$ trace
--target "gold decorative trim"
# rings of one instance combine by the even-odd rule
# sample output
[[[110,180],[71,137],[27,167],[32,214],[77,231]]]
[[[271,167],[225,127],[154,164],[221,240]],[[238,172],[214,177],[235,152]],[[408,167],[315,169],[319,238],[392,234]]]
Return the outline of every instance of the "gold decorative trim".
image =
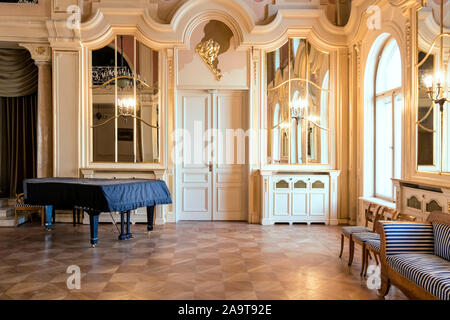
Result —
[[[110,118],[99,124],[95,125],[91,125],[91,128],[96,128],[102,126],[115,119],[117,119],[121,117],[129,117],[134,118],[142,122],[148,126],[152,128],[158,129],[161,127],[150,124],[143,119],[143,118],[133,115],[128,115],[120,114],[118,115]]]
[[[284,81],[276,86],[272,88],[268,88],[267,91],[273,91],[278,89],[285,85],[294,81],[299,81],[306,82],[316,87],[318,90],[327,92],[331,92],[331,90],[329,89],[325,89],[321,87],[317,84],[307,79],[301,78],[292,78]]]
[[[202,59],[206,64],[211,71],[216,77],[219,82],[223,76],[220,69],[217,67],[218,63],[218,55],[220,48],[220,44],[216,41],[212,39],[199,43],[196,47],[196,52]]]
[[[442,33],[435,37],[430,48],[425,56],[421,61],[416,64],[417,69],[418,68],[423,65],[431,53],[435,46],[438,39],[445,37],[450,37],[450,33],[448,32],[444,32],[446,33]]]

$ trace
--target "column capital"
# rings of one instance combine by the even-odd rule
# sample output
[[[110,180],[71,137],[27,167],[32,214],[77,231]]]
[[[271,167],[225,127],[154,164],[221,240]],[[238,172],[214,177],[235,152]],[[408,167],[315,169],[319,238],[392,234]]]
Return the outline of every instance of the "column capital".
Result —
[[[30,43],[20,43],[19,45],[27,49],[30,53],[32,58],[35,62],[36,65],[43,64],[47,64],[51,63],[51,48],[48,44]]]

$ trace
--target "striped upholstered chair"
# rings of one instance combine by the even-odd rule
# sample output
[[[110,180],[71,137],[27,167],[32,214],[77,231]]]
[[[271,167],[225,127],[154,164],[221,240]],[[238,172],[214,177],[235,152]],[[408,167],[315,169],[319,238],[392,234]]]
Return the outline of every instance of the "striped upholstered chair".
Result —
[[[407,296],[413,299],[435,299],[450,300],[450,213],[432,212],[425,223],[409,222],[390,222],[382,221],[376,226],[381,236],[380,254],[381,260],[381,288],[378,293],[383,297],[388,293],[391,283],[403,291]]]
[[[383,206],[377,210],[374,220],[372,232],[363,232],[354,234],[352,238],[354,243],[360,245],[362,250],[362,255],[361,270],[360,275],[363,276],[367,267],[368,263],[368,259],[370,256],[369,252],[366,249],[367,244],[370,240],[374,244],[380,241],[380,235],[374,231],[378,220],[394,220],[397,214],[396,210]]]
[[[372,253],[375,259],[377,266],[379,263],[378,258],[380,255],[380,239],[369,239],[365,244],[365,250],[366,250],[364,259],[365,263],[364,270],[364,277],[367,273],[368,263],[368,258],[370,257],[370,253]],[[405,214],[397,214],[390,209],[387,214],[382,212],[380,219],[386,220],[390,220],[388,216],[393,216],[394,221],[407,221],[411,222],[416,221],[417,217]]]
[[[369,222],[373,223],[377,214],[378,210],[380,210],[381,206],[371,203],[370,203],[368,207],[365,211],[365,226],[345,226],[341,228],[341,247],[339,256],[341,259],[344,247],[344,242],[345,238],[349,238],[349,258],[348,265],[350,266],[352,263],[354,255],[354,248],[353,235],[357,233],[366,232],[373,232],[373,229],[368,227]]]

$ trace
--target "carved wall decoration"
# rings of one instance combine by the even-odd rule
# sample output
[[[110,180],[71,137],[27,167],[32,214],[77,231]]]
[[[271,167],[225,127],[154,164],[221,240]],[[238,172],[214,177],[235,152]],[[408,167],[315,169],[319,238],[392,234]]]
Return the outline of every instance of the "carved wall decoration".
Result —
[[[168,65],[169,87],[171,88],[173,87],[174,77],[174,54],[173,49],[168,49],[167,52]]]
[[[197,45],[196,50],[197,54],[201,57],[208,67],[215,75],[217,80],[221,80],[223,76],[220,69],[218,67],[219,62],[217,57],[220,49],[220,45],[216,40],[210,39]]]
[[[357,71],[356,69],[357,75],[357,86],[360,87],[361,83],[361,41],[358,42],[358,43],[354,45],[354,49],[356,54],[356,65]]]
[[[207,65],[210,70],[215,74],[217,80],[221,80],[223,76],[221,71],[218,66],[219,63],[218,56],[223,53],[227,51],[230,47],[230,41],[233,35],[232,31],[231,31],[227,25],[220,21],[215,20],[211,20],[205,25],[204,30],[204,36],[200,43],[196,47],[196,51]]]
[[[22,43],[19,45],[27,49],[30,53],[33,60],[37,63],[47,63],[51,61],[51,49],[50,47],[42,44],[26,43]]]
[[[409,59],[411,59],[412,41],[411,27],[411,23],[410,19],[408,19],[406,20],[405,29],[406,45],[407,57],[407,61],[412,61]]]

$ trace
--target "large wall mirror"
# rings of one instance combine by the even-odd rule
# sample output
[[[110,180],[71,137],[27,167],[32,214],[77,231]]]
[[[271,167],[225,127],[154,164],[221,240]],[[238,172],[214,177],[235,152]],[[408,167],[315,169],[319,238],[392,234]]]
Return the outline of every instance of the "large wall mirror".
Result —
[[[449,70],[450,54],[450,1],[428,1],[426,5],[418,11],[417,18],[418,27],[417,44],[417,57],[416,62],[418,98],[416,129],[417,127],[417,163],[418,171],[431,172],[450,172],[450,125],[449,106],[450,74]]]
[[[267,122],[266,127],[268,133],[267,158],[267,163],[272,164],[328,164],[329,160],[328,150],[329,146],[329,77],[330,61],[329,54],[320,50],[303,38],[290,38],[284,45],[273,51],[266,53],[267,104],[266,115]]]
[[[115,163],[160,163],[160,113],[159,74],[159,56],[158,51],[154,50],[137,40],[134,36],[126,35],[117,35],[113,41],[106,46],[91,52],[91,59],[92,129],[92,162]]]

